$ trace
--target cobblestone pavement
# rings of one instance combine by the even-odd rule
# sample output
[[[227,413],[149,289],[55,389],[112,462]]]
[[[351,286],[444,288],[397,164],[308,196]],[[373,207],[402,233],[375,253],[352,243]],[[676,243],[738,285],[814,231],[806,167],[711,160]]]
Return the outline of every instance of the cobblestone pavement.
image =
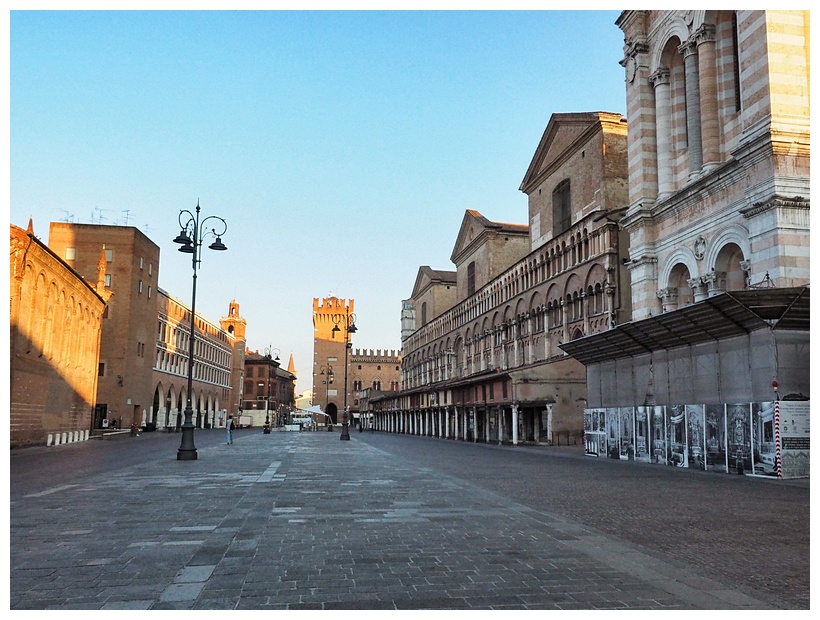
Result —
[[[363,441],[372,440],[395,455],[422,463],[435,460],[437,470],[477,485],[532,508],[595,529],[720,582],[737,583],[760,595],[784,599],[792,608],[809,609],[810,589],[810,519],[809,480],[784,480],[704,472],[657,465],[584,456],[581,446],[532,446],[504,447],[402,436],[361,433]]]
[[[233,445],[225,445],[223,432],[197,432],[198,461],[175,461],[180,435],[146,434],[141,437],[12,452],[10,471],[10,609],[205,609],[218,610],[337,609],[808,609],[808,594],[786,597],[736,578],[732,570],[707,570],[687,557],[694,544],[720,545],[703,534],[696,505],[680,504],[691,484],[709,486],[717,476],[666,475],[627,462],[591,462],[566,449],[507,448],[377,433],[351,433],[351,441],[339,441],[339,433],[239,432]],[[741,480],[734,498],[719,481],[724,505],[764,488],[794,498],[786,513],[805,511],[805,533],[785,530],[777,534],[808,554],[808,486]],[[658,522],[637,521],[612,498],[633,497],[635,484],[646,476],[665,491],[653,500],[669,505]],[[741,535],[724,553],[730,568],[760,542]],[[655,533],[670,526],[668,549],[632,539],[634,529]],[[597,498],[588,478],[603,480],[610,492]],[[588,519],[600,501],[611,505],[608,514]],[[547,482],[569,476],[556,487]]]

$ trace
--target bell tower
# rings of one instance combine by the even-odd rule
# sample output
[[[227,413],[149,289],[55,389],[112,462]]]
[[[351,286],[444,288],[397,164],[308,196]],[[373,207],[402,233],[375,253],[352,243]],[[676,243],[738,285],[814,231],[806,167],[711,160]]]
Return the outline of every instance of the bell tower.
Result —
[[[230,302],[228,316],[220,318],[220,327],[224,330],[233,335],[235,339],[244,341],[246,332],[246,320],[240,316],[239,309],[239,304],[235,299]]]
[[[235,299],[230,302],[228,316],[220,318],[220,327],[232,337],[232,352],[231,375],[230,379],[231,391],[227,409],[229,414],[237,416],[241,413],[241,404],[243,400],[245,355],[246,345],[246,320],[241,317],[239,304]]]

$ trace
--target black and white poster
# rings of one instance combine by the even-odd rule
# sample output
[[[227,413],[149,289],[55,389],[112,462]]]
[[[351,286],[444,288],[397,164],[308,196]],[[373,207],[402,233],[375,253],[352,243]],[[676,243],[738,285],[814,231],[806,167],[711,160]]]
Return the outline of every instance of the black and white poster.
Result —
[[[606,408],[607,438],[606,453],[609,458],[620,458],[620,408]]]
[[[620,433],[619,456],[623,459],[633,459],[635,451],[634,420],[634,407],[621,407],[619,417]]]
[[[752,403],[752,434],[753,450],[752,473],[756,475],[776,476],[776,456],[774,410],[774,402],[764,402],[760,403]]]
[[[666,464],[667,460],[666,455],[666,408],[661,406],[656,406],[650,409],[651,414],[650,421],[650,430],[652,438],[652,462],[660,464]]]
[[[640,406],[635,408],[634,424],[635,446],[635,460],[646,462],[652,462],[652,439],[650,431],[650,424],[652,407]]]
[[[687,433],[686,418],[686,409],[685,405],[673,405],[667,408],[667,414],[665,418],[666,424],[667,450],[667,464],[679,467],[688,467]]]
[[[787,478],[809,477],[809,435],[810,403],[806,401],[779,401],[773,402],[722,404],[679,404],[667,406],[648,406],[588,409],[584,411],[585,450],[588,455],[620,459],[630,459],[679,467],[746,475],[778,476],[777,460],[779,447],[782,477]]]
[[[751,473],[752,460],[751,455],[751,404],[747,403],[727,405],[726,417],[727,421],[727,453],[730,473]]]
[[[705,436],[704,409],[703,405],[686,405],[687,433],[687,466],[691,468],[705,470]]]
[[[606,409],[589,409],[585,411],[585,426],[584,430],[585,440],[585,453],[591,456],[606,456]]]
[[[706,405],[705,410],[705,430],[706,452],[706,469],[710,471],[721,472],[727,472],[726,443],[726,406],[722,404],[720,405]]]

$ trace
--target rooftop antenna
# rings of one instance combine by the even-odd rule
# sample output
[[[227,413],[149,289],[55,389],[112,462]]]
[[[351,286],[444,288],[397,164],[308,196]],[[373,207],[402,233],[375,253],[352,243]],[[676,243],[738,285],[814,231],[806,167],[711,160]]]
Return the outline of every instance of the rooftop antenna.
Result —
[[[65,215],[65,217],[60,221],[72,223],[74,222],[74,214],[64,209],[62,210]]]
[[[122,211],[125,215],[125,221],[124,225],[127,226],[128,224],[129,215],[130,211],[129,209],[126,209]]]
[[[94,211],[98,213],[97,219],[97,223],[102,223],[105,218],[102,212],[108,212],[112,210],[108,209],[102,209],[98,207],[94,207]],[[94,214],[92,212],[92,224],[95,223]]]

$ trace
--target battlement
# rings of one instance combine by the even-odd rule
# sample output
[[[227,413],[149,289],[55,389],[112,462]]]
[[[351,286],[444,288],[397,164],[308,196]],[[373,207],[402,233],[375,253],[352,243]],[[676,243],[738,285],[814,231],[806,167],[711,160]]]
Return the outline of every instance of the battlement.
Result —
[[[376,362],[381,363],[391,363],[400,364],[401,358],[401,354],[399,350],[375,349],[354,349],[351,354],[351,362],[362,363]]]
[[[313,309],[314,313],[322,312],[325,313],[343,311],[347,313],[351,313],[354,312],[354,299],[347,300],[334,297],[329,297],[324,299],[314,298],[313,303]]]

